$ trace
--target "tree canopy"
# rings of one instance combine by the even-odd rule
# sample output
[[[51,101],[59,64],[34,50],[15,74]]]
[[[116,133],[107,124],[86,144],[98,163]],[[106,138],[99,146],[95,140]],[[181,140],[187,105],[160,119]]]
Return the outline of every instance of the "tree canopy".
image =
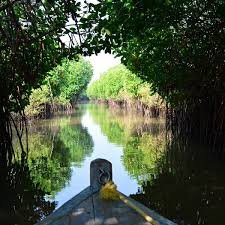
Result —
[[[47,72],[54,67],[65,57],[74,58],[79,51],[79,46],[82,42],[81,37],[81,31],[78,26],[78,21],[81,16],[81,2],[74,0],[69,1],[59,0],[54,1],[48,0],[44,1],[32,0],[23,1],[19,0],[8,0],[0,2],[0,57],[0,87],[1,91],[0,96],[0,149],[1,147],[0,157],[9,160],[12,158],[12,124],[16,125],[10,112],[20,113],[24,117],[23,111],[28,102],[31,89],[39,87],[45,77]],[[20,138],[24,130],[24,120],[23,118],[20,128],[16,128],[17,134]],[[66,43],[61,40],[63,35],[71,41]]]
[[[154,1],[138,0],[134,1],[128,0],[118,1],[114,0],[108,1],[101,1],[97,4],[90,4],[91,10],[87,20],[93,20],[92,27],[92,35],[88,36],[87,43],[90,43],[90,54],[93,49],[96,50],[95,45],[99,46],[107,52],[113,52],[122,58],[122,62],[135,72],[142,78],[152,84],[153,90],[161,95],[171,103],[177,104],[192,99],[197,100],[201,99],[202,101],[214,95],[221,95],[224,91],[224,78],[223,73],[225,64],[224,59],[225,43],[224,45],[225,26],[224,17],[225,2],[220,0],[211,1],[201,0],[194,1],[182,0],[170,0]]]
[[[80,10],[80,4],[76,1],[64,1],[59,0],[55,1],[4,1],[0,6],[0,19],[1,23],[0,30],[0,50],[1,58],[0,67],[1,79],[0,83],[1,93],[1,107],[7,108],[7,110],[17,112],[23,109],[27,103],[31,88],[38,86],[48,71],[60,61],[64,56],[74,56],[75,51],[67,46],[62,42],[61,37],[68,33],[68,30],[73,29],[75,34],[78,28],[75,25],[68,27],[69,18],[73,17],[76,20],[77,15],[74,14]],[[70,33],[71,40],[75,41],[75,36]]]
[[[90,4],[90,12],[86,19],[93,22],[82,26],[91,27],[91,33],[88,35],[85,43],[89,48],[89,54],[102,48],[107,52],[112,52],[121,57],[122,62],[133,72],[146,81],[150,83],[153,91],[159,93],[168,104],[172,108],[168,114],[169,123],[173,129],[175,135],[183,133],[185,137],[195,138],[207,143],[217,149],[221,147],[214,145],[220,143],[223,149],[225,129],[225,122],[224,118],[225,108],[224,102],[225,98],[225,80],[224,76],[225,64],[225,44],[224,40],[225,34],[225,1],[221,0],[215,0],[211,1],[203,0],[161,0],[157,1],[153,0],[125,0],[121,1],[113,0],[100,1],[96,4]],[[97,44],[98,48],[94,48]]]
[[[64,60],[61,65],[59,65],[51,71],[50,70],[49,75],[47,78],[51,87],[53,97],[57,97],[68,101],[76,101],[80,94],[86,89],[89,82],[93,74],[93,72],[91,64],[86,60],[80,57],[79,61],[74,61]]]

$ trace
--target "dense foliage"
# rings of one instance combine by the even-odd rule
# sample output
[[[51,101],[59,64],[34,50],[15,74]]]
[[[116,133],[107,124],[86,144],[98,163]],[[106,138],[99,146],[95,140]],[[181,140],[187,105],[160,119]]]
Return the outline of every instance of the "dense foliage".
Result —
[[[91,64],[87,61],[82,58],[79,58],[79,61],[71,60],[64,59],[61,64],[56,67],[48,73],[48,75],[43,82],[44,84],[39,88],[33,90],[29,98],[29,105],[25,108],[26,115],[31,116],[47,116],[47,110],[54,111],[58,107],[63,106],[67,107],[71,107],[72,104],[76,104],[78,98],[83,92],[86,88],[91,78],[93,72]]]
[[[99,80],[97,80],[91,84],[88,88],[87,93],[89,97],[93,99],[106,100],[110,100],[120,102],[125,102],[129,104],[135,104],[135,102],[140,102],[140,104],[151,106],[156,106],[160,107],[160,97],[157,95],[152,95],[151,92],[150,86],[148,83],[144,82],[134,74],[128,70],[125,66],[120,65],[110,69],[101,76]]]
[[[29,94],[32,87],[37,87],[43,79],[46,73],[60,61],[64,57],[70,54],[74,55],[75,52],[64,43],[62,42],[61,37],[68,33],[68,30],[77,30],[74,25],[68,27],[68,21],[71,16],[74,18],[79,15],[74,15],[75,11],[80,9],[80,4],[75,1],[69,1],[67,2],[59,0],[55,1],[5,1],[1,3],[0,10],[1,32],[0,31],[1,61],[0,65],[1,77],[0,85],[1,91],[1,107],[5,107],[9,111],[17,112],[24,108],[28,100]]]
[[[143,78],[151,83],[154,89],[172,103],[176,103],[193,97],[197,99],[210,97],[213,94],[224,92],[223,80],[224,56],[225,47],[224,42],[224,16],[225,2],[220,0],[213,1],[209,2],[204,0],[190,1],[186,0],[174,1],[133,1],[127,0],[119,1],[113,0],[111,1],[102,1],[97,4],[90,4],[92,10],[88,18],[94,20],[92,34],[88,40],[93,44],[92,47],[97,43],[107,51],[113,50],[116,54],[122,57],[122,61],[130,68],[138,73]]]
[[[224,102],[225,96],[225,81],[224,77],[225,63],[225,46],[224,42],[225,32],[225,1],[221,0],[208,1],[204,0],[168,0],[158,1],[134,0],[136,1],[127,0],[119,1],[115,0],[109,1],[105,0],[94,4],[90,4],[91,9],[86,21],[93,20],[91,28],[91,33],[87,38],[87,43],[90,47],[89,52],[96,51],[95,45],[101,46],[99,48],[104,49],[108,52],[112,51],[122,58],[122,62],[130,69],[146,81],[150,82],[154,91],[160,94],[175,110],[170,118],[174,126],[178,127],[178,133],[182,131],[205,141],[214,144],[224,140],[225,126],[224,114],[225,110]]]
[[[64,60],[60,66],[59,64],[56,68],[49,72],[50,76],[46,78],[49,82],[53,98],[56,97],[63,101],[63,100],[71,102],[76,102],[80,94],[86,89],[89,82],[91,78],[93,73],[91,64],[87,61],[80,57],[79,61],[74,61]]]
[[[49,70],[55,66],[65,57],[72,57],[76,56],[79,49],[75,52],[75,47],[81,45],[82,39],[80,33],[81,31],[78,26],[78,21],[82,13],[80,9],[81,5],[80,1],[73,0],[69,1],[60,0],[54,1],[47,0],[45,1],[23,1],[19,0],[11,1],[7,0],[0,3],[0,70],[0,87],[1,91],[0,96],[0,149],[1,147],[0,158],[4,159],[2,163],[11,160],[13,154],[12,141],[12,124],[15,124],[11,115],[12,112],[19,113],[24,117],[23,110],[28,102],[30,92],[32,88],[38,88]],[[20,126],[16,127],[17,136],[21,137],[25,130],[25,120],[23,119]],[[66,43],[61,40],[63,36],[71,41]],[[23,146],[20,147],[25,152]]]

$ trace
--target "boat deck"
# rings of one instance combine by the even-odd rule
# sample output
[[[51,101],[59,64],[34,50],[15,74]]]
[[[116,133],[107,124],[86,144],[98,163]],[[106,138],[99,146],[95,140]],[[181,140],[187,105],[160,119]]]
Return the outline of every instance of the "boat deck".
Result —
[[[90,186],[73,198],[42,221],[36,224],[39,225],[155,225],[148,222],[140,215],[134,210],[128,206],[120,200],[115,201],[111,201],[101,200],[98,192],[93,193]],[[174,223],[161,216],[153,211],[147,208],[134,200],[129,198],[132,202],[154,218],[154,219],[158,221],[158,224],[169,225],[174,225]]]
[[[100,199],[99,195],[99,191],[102,185],[99,183],[105,174],[112,180],[112,170],[110,162],[102,159],[98,159],[91,162],[91,185],[85,189],[77,195],[71,199],[47,217],[35,225],[174,225],[176,224],[167,219],[134,200],[128,197],[121,193],[120,192],[120,196],[126,201],[126,205],[123,200],[115,200],[117,201],[109,200],[104,200]],[[141,211],[142,213],[138,212],[131,207],[128,206],[128,202]],[[107,170],[109,171],[102,174],[103,169]],[[147,216],[149,223],[143,216]]]
[[[78,206],[67,213],[60,218],[50,218],[43,224],[66,225],[123,225],[127,224],[132,225],[150,225],[150,223],[146,222],[140,215],[130,208],[126,206],[126,204],[121,201],[105,201],[100,199],[98,193],[97,193],[89,197]]]

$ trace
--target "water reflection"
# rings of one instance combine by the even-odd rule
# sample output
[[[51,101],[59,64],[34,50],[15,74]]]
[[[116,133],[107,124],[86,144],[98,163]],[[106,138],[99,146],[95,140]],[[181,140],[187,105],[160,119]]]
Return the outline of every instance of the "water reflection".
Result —
[[[206,146],[203,146],[196,143],[192,143],[170,137],[170,132],[165,130],[165,124],[161,121],[148,120],[124,113],[109,110],[102,106],[97,108],[94,107],[90,109],[95,122],[99,124],[103,133],[108,137],[109,141],[123,145],[123,154],[122,158],[124,166],[132,178],[136,180],[140,186],[138,193],[130,195],[135,199],[168,218],[179,224],[189,224],[193,225],[200,224],[202,225],[225,224],[225,215],[223,211],[225,207],[225,166],[222,162],[214,158],[209,152]]]
[[[32,225],[38,220],[44,217],[50,213],[54,210],[56,204],[45,199],[45,195],[46,193],[39,185],[34,183],[31,175],[30,174],[30,170],[28,166],[20,163],[14,163],[14,164],[5,168],[1,168],[0,173],[0,194],[1,198],[0,205],[0,224],[9,225]]]
[[[190,143],[177,139],[171,138],[170,132],[165,130],[165,120],[147,119],[125,111],[112,109],[102,106],[88,105],[82,107],[72,115],[60,115],[50,120],[38,122],[36,125],[32,125],[29,130],[29,153],[27,163],[23,164],[19,163],[20,158],[19,150],[16,154],[16,159],[13,165],[0,171],[2,201],[0,201],[0,224],[25,224],[29,225],[42,218],[86,187],[89,183],[89,166],[91,161],[96,158],[105,158],[111,161],[113,165],[113,174],[114,180],[120,190],[167,217],[180,224],[202,225],[225,224],[225,215],[223,211],[225,204],[225,165],[207,153],[207,147],[194,143]],[[10,220],[5,219],[10,215]],[[3,198],[8,195],[8,199]]]
[[[179,224],[200,224],[202,225],[225,224],[225,216],[224,212],[225,204],[225,169],[222,163],[207,153],[206,149],[202,149],[202,146],[196,146],[196,144],[188,145],[186,143],[174,142],[168,147],[168,150],[167,154],[164,160],[158,163],[158,171],[150,182],[146,181],[142,186],[144,194],[131,195],[133,198],[156,210]]]
[[[29,127],[29,151],[25,167],[21,160],[18,143],[14,143],[16,151],[16,157],[12,168],[7,168],[6,171],[0,170],[10,176],[7,180],[5,176],[1,176],[3,182],[0,183],[6,185],[1,187],[3,195],[12,197],[15,201],[15,205],[11,204],[10,199],[3,203],[0,218],[0,224],[6,224],[4,218],[15,213],[15,221],[13,220],[8,221],[7,224],[17,224],[16,220],[22,219],[18,224],[32,224],[52,212],[57,207],[57,202],[53,201],[57,193],[67,186],[71,178],[72,172],[72,166],[80,167],[85,158],[91,154],[93,149],[93,141],[86,128],[82,127],[81,120],[84,111],[80,110],[73,117],[69,116],[58,116],[51,120],[43,121],[34,126]],[[15,198],[11,192],[15,194],[17,198]],[[23,207],[28,210],[23,211]],[[10,207],[6,207],[7,203]],[[10,208],[14,209],[14,213]]]
[[[124,166],[127,171],[131,177],[137,180],[140,185],[145,181],[151,179],[152,176],[154,176],[157,165],[161,158],[165,155],[166,147],[165,134],[166,136],[165,127],[165,121],[161,119],[162,120],[153,119],[149,119],[133,114],[129,114],[128,112],[117,110],[119,111],[110,110],[104,106],[90,106],[89,109],[96,123],[100,125],[103,134],[107,136],[110,142],[123,145],[123,154],[121,158]]]
[[[54,199],[55,194],[66,186],[70,180],[72,171],[71,166],[73,165],[77,167],[80,167],[85,158],[91,154],[93,149],[93,142],[91,137],[88,133],[86,128],[82,127],[80,120],[82,118],[77,115],[74,117],[57,117],[53,120],[49,120],[50,124],[46,122],[45,126],[39,127],[34,128],[39,131],[37,132],[32,131],[29,136],[29,151],[28,162],[34,182],[39,184],[43,189],[49,193],[51,198]],[[74,122],[73,118],[76,120]]]

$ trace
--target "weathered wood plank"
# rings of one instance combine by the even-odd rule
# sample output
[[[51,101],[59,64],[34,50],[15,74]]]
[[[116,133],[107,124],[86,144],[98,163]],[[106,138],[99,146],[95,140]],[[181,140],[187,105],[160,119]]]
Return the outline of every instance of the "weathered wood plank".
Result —
[[[69,216],[70,220],[71,221],[67,224],[70,225],[95,225],[94,216],[92,200],[92,196],[91,196],[80,204],[76,209],[71,212]]]
[[[150,223],[145,221],[143,217],[142,217],[135,211],[126,205],[126,204],[119,200],[117,201],[109,201],[101,200],[98,193],[97,193],[93,195],[94,210],[95,218],[95,225],[114,225],[112,224],[119,225],[123,225],[127,224],[132,225],[151,225]]]
[[[81,203],[88,199],[88,198],[92,196],[92,194],[97,190],[94,190],[90,187],[88,187],[85,189],[77,195],[67,202],[62,206],[51,214],[48,217],[41,221],[36,224],[37,225],[55,225],[57,221],[63,220],[67,220],[68,216],[70,219],[70,216],[69,215],[78,209]],[[66,224],[68,225],[68,223]]]
[[[129,200],[130,201],[135,205],[142,210],[148,215],[150,216],[161,225],[175,225],[177,224],[173,222],[164,217],[152,210],[148,208],[142,204],[133,199],[128,197]],[[122,195],[126,197],[127,197],[127,196],[122,193],[119,193]]]

